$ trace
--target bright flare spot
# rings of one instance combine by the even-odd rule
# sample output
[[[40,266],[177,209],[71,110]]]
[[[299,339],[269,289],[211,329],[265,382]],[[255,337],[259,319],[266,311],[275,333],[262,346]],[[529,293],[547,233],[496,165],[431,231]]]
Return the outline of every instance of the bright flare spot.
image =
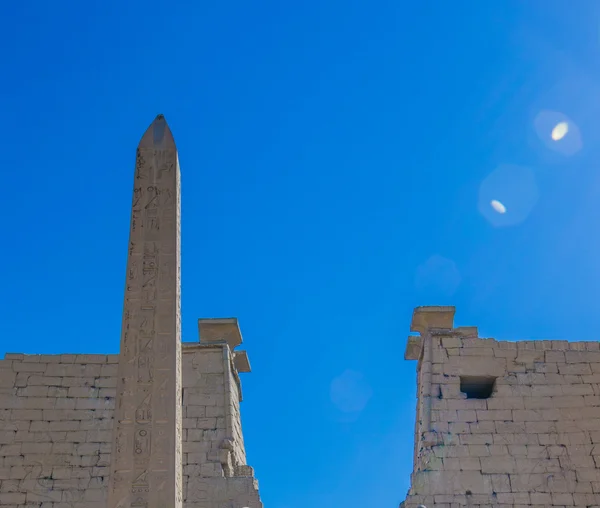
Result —
[[[567,122],[561,122],[556,125],[552,131],[551,136],[554,141],[558,141],[560,140],[568,133],[569,127]]]
[[[503,214],[506,212],[506,208],[500,201],[496,200],[491,200],[490,204],[495,211],[501,214]]]

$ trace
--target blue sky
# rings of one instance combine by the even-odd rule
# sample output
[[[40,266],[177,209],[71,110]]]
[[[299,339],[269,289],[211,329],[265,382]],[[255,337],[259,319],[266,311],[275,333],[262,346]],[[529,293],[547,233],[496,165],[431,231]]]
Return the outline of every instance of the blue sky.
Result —
[[[244,376],[243,420],[250,464],[255,467],[265,506],[273,508],[394,507],[405,497],[411,472],[415,397],[415,363],[402,360],[412,310],[416,305],[451,304],[457,307],[456,325],[478,325],[481,335],[505,339],[597,340],[600,323],[600,207],[600,9],[594,1],[527,0],[438,2],[353,1],[253,2],[76,2],[4,2],[2,5],[1,127],[3,195],[3,265],[0,350],[35,353],[118,352],[135,147],[154,115],[164,112],[177,141],[182,171],[182,273],[184,341],[196,341],[196,318],[238,316],[254,372]],[[570,130],[559,142],[550,139],[553,127],[564,121]],[[494,198],[507,209],[503,215],[489,205]]]

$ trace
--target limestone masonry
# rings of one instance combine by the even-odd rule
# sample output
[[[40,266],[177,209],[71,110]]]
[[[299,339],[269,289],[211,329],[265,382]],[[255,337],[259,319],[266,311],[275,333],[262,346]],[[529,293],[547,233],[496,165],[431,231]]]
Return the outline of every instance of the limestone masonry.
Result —
[[[164,118],[159,115],[145,133],[137,149],[132,204],[120,351],[119,355],[88,355],[84,354],[28,355],[9,352],[0,363],[0,508],[262,508],[257,482],[246,460],[240,413],[242,394],[239,374],[251,371],[246,352],[235,350],[243,342],[236,318],[199,320],[199,343],[181,343],[179,161],[174,139]],[[411,329],[421,335],[409,337],[405,358],[417,361],[417,403],[411,488],[400,508],[488,508],[600,507],[600,342],[548,341],[503,342],[479,338],[477,328],[453,328],[454,307],[423,307],[415,309]]]
[[[126,277],[121,339],[116,388],[119,395],[114,416],[107,508],[117,508],[121,506],[168,507],[181,508],[183,496],[181,458],[182,430],[181,389],[180,214],[180,175],[177,151],[173,137],[163,117],[159,116],[147,130],[137,148]]]
[[[200,343],[181,343],[180,260],[180,202],[179,161],[174,139],[164,118],[160,114],[146,131],[137,148],[133,190],[121,339],[119,355],[89,355],[81,354],[39,355],[7,354],[0,362],[0,507],[9,508],[262,508],[252,468],[247,465],[240,416],[241,388],[239,373],[251,371],[246,352],[234,350],[242,341],[237,319],[199,319]]]
[[[0,365],[0,507],[84,508],[106,508],[111,461],[113,418],[117,395],[118,355],[37,355],[7,354]],[[201,335],[207,329],[208,342],[182,344],[183,427],[182,438],[183,499],[185,508],[262,508],[252,469],[246,465],[244,445],[240,421],[241,390],[238,373],[250,371],[245,351],[231,352],[235,343],[211,342],[211,329],[222,329],[221,337],[230,331],[233,338],[238,338],[237,322],[212,325],[208,322],[200,321]]]
[[[414,465],[410,491],[402,507],[414,508],[420,505],[439,508],[469,507],[488,508],[600,507],[600,342],[537,341],[507,342],[478,338],[477,328],[453,328],[454,307],[422,307],[415,310],[411,330],[420,333],[420,337],[409,337],[405,358],[417,361],[418,398],[415,431]]]

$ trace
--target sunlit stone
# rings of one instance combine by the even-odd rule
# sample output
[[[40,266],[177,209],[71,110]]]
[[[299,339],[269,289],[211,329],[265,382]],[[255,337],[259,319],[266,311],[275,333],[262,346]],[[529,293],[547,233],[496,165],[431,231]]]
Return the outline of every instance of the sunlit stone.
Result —
[[[503,214],[506,212],[506,208],[500,201],[496,200],[492,200],[490,203],[491,207],[497,212],[501,214]]]
[[[560,140],[568,133],[569,127],[567,122],[561,122],[556,125],[552,131],[551,136],[554,141],[558,141]]]

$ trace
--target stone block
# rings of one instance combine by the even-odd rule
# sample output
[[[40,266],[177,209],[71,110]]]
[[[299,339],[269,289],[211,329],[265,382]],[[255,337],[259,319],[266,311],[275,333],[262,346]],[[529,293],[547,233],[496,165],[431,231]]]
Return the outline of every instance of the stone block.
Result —
[[[50,387],[57,386],[61,386],[62,382],[62,378],[58,377],[42,375],[31,375],[24,377],[24,382],[21,386],[45,386]],[[26,373],[20,373],[25,374]]]
[[[426,495],[469,491],[473,494],[490,494],[493,492],[491,478],[475,471],[461,472],[431,471],[433,472],[416,472],[413,476],[413,484],[412,488],[415,494]]]
[[[476,410],[476,421],[513,421],[513,414],[519,411],[518,409],[513,411],[509,410]]]
[[[43,363],[43,364],[38,363],[22,362],[15,362],[13,365],[13,371],[18,372],[22,372],[41,373],[45,372],[48,364]]]
[[[587,351],[565,351],[565,359],[566,363],[581,363],[585,364],[596,363],[600,363],[600,352],[594,352],[586,350]]]
[[[569,363],[565,364],[558,364],[558,368],[559,374],[564,375],[591,375],[592,373],[591,369],[589,364],[585,363]]]
[[[492,398],[486,401],[487,403],[487,408],[491,410],[499,410],[503,409],[507,410],[516,409],[525,409],[525,405],[524,398],[522,397],[505,396],[505,397]]]
[[[117,382],[117,381],[116,377],[99,377],[101,378],[96,378],[90,386],[96,387],[99,388],[116,388]]]
[[[477,376],[503,376],[506,372],[506,360],[503,358],[496,358],[492,356],[455,356],[449,357],[445,374]]]

